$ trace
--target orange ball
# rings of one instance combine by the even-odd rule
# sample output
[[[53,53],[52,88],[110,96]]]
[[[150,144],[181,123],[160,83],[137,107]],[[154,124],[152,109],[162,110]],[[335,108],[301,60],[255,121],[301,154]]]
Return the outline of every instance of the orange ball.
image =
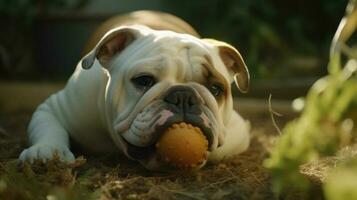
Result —
[[[198,166],[202,164],[207,158],[208,141],[200,129],[200,128],[182,122],[179,124],[174,124],[164,132],[164,133],[158,141],[156,145],[157,151],[162,158],[167,162],[177,167],[182,168],[193,168]]]

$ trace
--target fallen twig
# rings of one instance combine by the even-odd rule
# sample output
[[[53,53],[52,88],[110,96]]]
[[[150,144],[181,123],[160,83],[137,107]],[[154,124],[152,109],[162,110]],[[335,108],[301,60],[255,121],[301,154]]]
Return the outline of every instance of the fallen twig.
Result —
[[[269,110],[271,119],[273,124],[277,131],[278,131],[279,135],[282,135],[282,133],[275,120],[274,115],[281,117],[282,116],[281,114],[276,112],[272,109],[272,105],[271,100],[272,96],[270,93],[269,98]]]

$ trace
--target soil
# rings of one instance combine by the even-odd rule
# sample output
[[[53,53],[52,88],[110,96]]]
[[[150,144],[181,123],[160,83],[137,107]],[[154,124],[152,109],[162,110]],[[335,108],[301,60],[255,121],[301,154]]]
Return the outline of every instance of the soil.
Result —
[[[115,199],[245,199],[277,199],[272,190],[269,174],[262,164],[279,134],[274,127],[269,114],[258,114],[251,116],[244,116],[250,120],[252,128],[251,136],[252,138],[250,148],[245,152],[231,159],[216,165],[208,164],[198,171],[193,172],[183,171],[179,172],[163,173],[148,171],[137,163],[116,155],[94,156],[85,155],[81,152],[74,152],[78,157],[75,164],[67,165],[59,162],[57,158],[46,164],[38,162],[31,166],[27,164],[19,166],[16,160],[19,154],[27,146],[26,135],[26,128],[31,116],[28,112],[8,115],[0,115],[0,199],[10,200],[33,199],[100,199],[104,200]],[[293,117],[289,116],[276,119],[281,127]]]

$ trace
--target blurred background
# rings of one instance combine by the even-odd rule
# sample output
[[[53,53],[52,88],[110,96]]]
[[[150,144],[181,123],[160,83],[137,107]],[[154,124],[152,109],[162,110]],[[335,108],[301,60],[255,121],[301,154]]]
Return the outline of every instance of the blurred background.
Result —
[[[209,0],[108,0],[0,0],[0,90],[10,93],[21,93],[10,87],[8,83],[21,82],[58,82],[63,84],[71,74],[80,58],[80,53],[89,36],[99,24],[111,16],[141,9],[159,10],[171,13],[180,17],[189,23],[204,37],[210,37],[231,43],[241,52],[250,70],[252,81],[252,88],[250,93],[243,96],[248,97],[267,98],[270,93],[276,98],[291,99],[304,95],[311,84],[320,77],[327,73],[327,66],[329,46],[340,20],[344,14],[347,0]]]

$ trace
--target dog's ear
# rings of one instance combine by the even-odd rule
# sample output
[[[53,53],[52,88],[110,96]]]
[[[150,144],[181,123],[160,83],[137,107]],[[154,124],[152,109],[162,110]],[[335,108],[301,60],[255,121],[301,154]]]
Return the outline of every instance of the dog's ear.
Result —
[[[107,67],[107,64],[114,55],[122,51],[140,35],[139,29],[132,27],[123,27],[119,27],[110,31],[105,34],[97,44],[95,48],[82,58],[81,64],[82,68],[87,69],[91,68],[96,58],[97,58],[103,67]]]
[[[236,85],[241,92],[244,93],[248,92],[249,87],[250,83],[250,77],[248,69],[240,53],[232,46],[224,42],[219,41],[212,39],[202,39],[205,41],[212,45],[213,45],[218,49],[218,53],[221,59],[228,70],[233,76]]]

